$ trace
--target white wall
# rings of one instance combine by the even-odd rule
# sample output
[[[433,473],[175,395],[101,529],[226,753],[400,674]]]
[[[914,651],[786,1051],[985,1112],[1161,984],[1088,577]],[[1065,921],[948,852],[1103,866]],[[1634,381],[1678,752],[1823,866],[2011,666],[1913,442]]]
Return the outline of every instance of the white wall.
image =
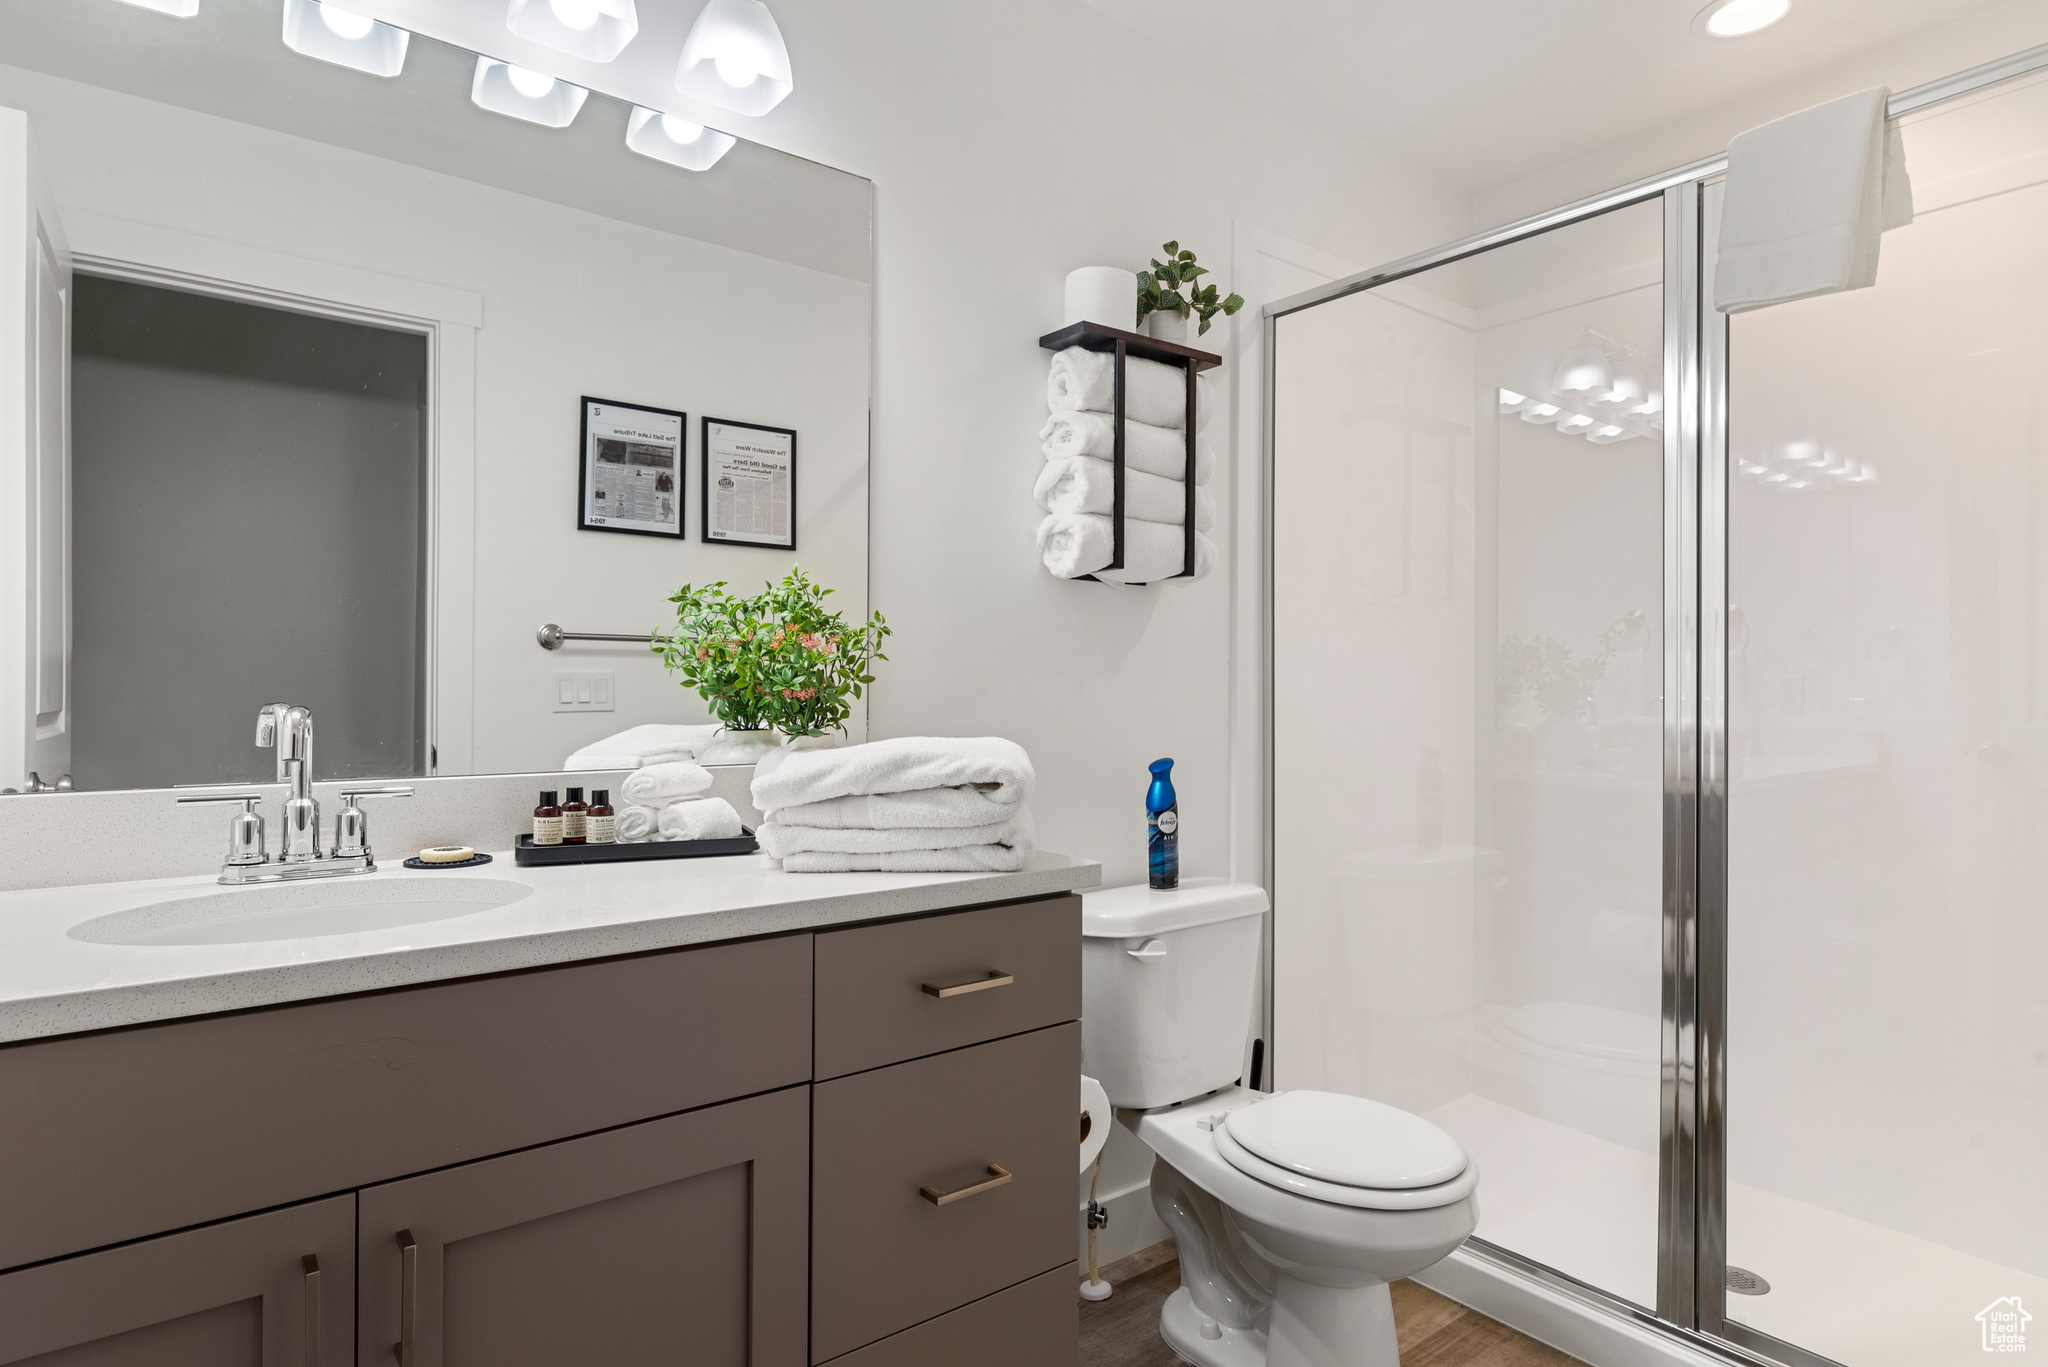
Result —
[[[873,598],[899,630],[874,695],[874,734],[1004,733],[1027,747],[1039,768],[1038,825],[1043,846],[1103,860],[1110,885],[1143,877],[1145,763],[1173,755],[1183,818],[1183,873],[1230,873],[1231,653],[1261,648],[1232,634],[1234,564],[1258,549],[1226,537],[1226,566],[1199,583],[1125,591],[1049,578],[1031,548],[1039,513],[1032,501],[1046,359],[1035,338],[1059,325],[1063,276],[1082,264],[1140,266],[1170,237],[1197,251],[1227,292],[1234,220],[1247,220],[1357,260],[1378,261],[1457,235],[1466,220],[1463,196],[1289,107],[1211,72],[1152,72],[1160,50],[1145,36],[1071,0],[1011,6],[777,0],[773,7],[791,47],[799,88],[757,131],[769,142],[875,178],[877,185],[877,407],[872,523]],[[1257,377],[1225,373],[1225,390],[1242,400]]]
[[[476,338],[476,601],[473,619],[443,628],[474,634],[474,756],[442,755],[442,772],[552,769],[570,750],[632,722],[704,720],[702,700],[677,688],[645,649],[541,651],[533,631],[544,620],[582,631],[647,632],[673,619],[666,597],[684,582],[726,578],[748,590],[792,563],[788,553],[698,544],[700,418],[705,415],[795,428],[799,433],[799,553],[794,559],[835,589],[849,617],[864,610],[869,307],[867,285],[306,140],[18,69],[0,68],[0,104],[28,110],[62,209],[121,218],[481,294],[484,320]],[[575,530],[579,397],[587,395],[686,411],[690,419],[685,542]],[[551,712],[556,669],[615,669],[620,701],[615,713],[572,715]]]

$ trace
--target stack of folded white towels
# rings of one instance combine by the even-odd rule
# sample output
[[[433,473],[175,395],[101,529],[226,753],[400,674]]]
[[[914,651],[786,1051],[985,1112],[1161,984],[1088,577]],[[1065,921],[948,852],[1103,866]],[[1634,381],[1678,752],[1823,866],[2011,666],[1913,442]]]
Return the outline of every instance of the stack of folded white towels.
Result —
[[[1126,357],[1124,566],[1106,570],[1114,549],[1114,355],[1073,346],[1054,355],[1048,380],[1049,419],[1041,433],[1045,464],[1034,493],[1046,513],[1036,542],[1049,572],[1065,579],[1091,573],[1111,582],[1152,583],[1184,571],[1187,461],[1186,371],[1137,357]],[[1198,443],[1196,466],[1196,578],[1212,569],[1217,549],[1206,533],[1215,522],[1215,503],[1207,488],[1213,461]],[[1213,408],[1202,376],[1198,429],[1205,426]]]
[[[1032,765],[1023,748],[1005,739],[906,737],[841,748],[773,752],[757,764],[751,796],[765,819],[756,834],[764,851],[790,872],[913,871],[957,872],[1014,871],[1024,867],[1035,849],[1034,830],[1026,804],[1036,782]]]
[[[742,822],[736,810],[727,800],[702,796],[714,781],[708,770],[689,760],[671,760],[639,768],[621,783],[614,833],[618,843],[736,838],[743,834]]]

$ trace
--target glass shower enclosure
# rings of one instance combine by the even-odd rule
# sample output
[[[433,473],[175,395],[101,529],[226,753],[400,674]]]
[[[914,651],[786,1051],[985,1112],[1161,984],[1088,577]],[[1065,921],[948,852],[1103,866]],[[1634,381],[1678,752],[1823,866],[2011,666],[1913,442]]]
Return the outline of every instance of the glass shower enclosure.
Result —
[[[1710,307],[1722,163],[1710,161],[1267,307],[1272,931],[1269,1048],[1274,1086],[1349,1091],[1421,1113],[1458,1137],[1482,1170],[1477,1254],[1570,1288],[1595,1305],[1702,1336],[1731,1356],[1852,1367],[1935,1367],[1981,1360],[2048,1307],[2048,522],[2048,48],[1892,98],[1915,187],[1916,222],[1886,235],[1876,287],[1725,318]]]

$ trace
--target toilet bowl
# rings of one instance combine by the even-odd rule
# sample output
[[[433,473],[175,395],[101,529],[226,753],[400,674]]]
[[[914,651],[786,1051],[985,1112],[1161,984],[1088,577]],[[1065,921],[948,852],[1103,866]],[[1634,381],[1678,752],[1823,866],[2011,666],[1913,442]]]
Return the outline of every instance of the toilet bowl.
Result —
[[[1176,893],[1124,887],[1084,895],[1084,1067],[1103,1080],[1120,1119],[1157,1155],[1150,1182],[1154,1208],[1176,1238],[1183,1282],[1162,1310],[1161,1334],[1171,1348],[1198,1367],[1398,1367],[1389,1282],[1424,1270],[1454,1251],[1476,1228],[1478,1170],[1452,1136],[1419,1117],[1364,1098],[1314,1091],[1258,1093],[1238,1084],[1249,1029],[1264,891],[1242,885],[1192,880]]]

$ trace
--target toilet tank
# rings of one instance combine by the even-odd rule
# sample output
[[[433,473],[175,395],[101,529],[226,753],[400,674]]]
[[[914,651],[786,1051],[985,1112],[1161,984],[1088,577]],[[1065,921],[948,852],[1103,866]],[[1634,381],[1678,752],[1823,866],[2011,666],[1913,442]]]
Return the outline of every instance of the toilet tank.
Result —
[[[1268,902],[1262,887],[1216,879],[1186,879],[1176,891],[1155,891],[1138,884],[1083,893],[1083,1072],[1101,1081],[1113,1106],[1144,1109],[1191,1099],[1238,1081],[1252,1024],[1262,921]]]

